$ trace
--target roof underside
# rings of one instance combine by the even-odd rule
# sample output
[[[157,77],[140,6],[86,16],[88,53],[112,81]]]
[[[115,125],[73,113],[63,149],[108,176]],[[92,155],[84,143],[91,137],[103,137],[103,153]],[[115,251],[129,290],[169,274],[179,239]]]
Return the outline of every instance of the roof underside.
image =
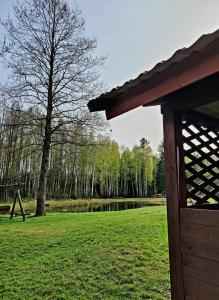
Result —
[[[194,109],[194,110],[202,113],[215,119],[219,119],[219,99],[218,97],[218,101],[216,101],[209,103],[205,105],[200,106]]]
[[[89,102],[88,105],[90,111],[100,111],[105,110],[108,119],[112,118],[130,110],[140,106],[161,104],[165,96],[165,99],[172,93],[180,90],[192,84],[219,72],[219,29],[213,33],[204,35],[195,42],[191,47],[178,50],[172,57],[165,61],[159,63],[150,71],[142,73],[135,79],[129,81],[119,87],[113,89],[109,92],[101,95],[97,98]]]

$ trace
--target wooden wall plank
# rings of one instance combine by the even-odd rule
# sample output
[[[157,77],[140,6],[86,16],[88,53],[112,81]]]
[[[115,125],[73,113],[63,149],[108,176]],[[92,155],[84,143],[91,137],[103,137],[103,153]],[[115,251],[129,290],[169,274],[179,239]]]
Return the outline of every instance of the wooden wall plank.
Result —
[[[189,276],[193,277],[195,279],[200,280],[204,282],[212,285],[219,288],[219,262],[189,255],[183,255],[183,268],[184,278],[185,278]]]
[[[214,242],[219,241],[219,228],[215,226],[216,227],[212,226],[199,224],[185,223],[181,223],[181,237],[185,239],[188,237],[190,239],[202,240]]]
[[[185,277],[184,283],[185,289],[185,299],[197,300],[218,300],[219,298],[219,287],[214,286],[210,284],[204,282],[200,280],[195,279],[188,275],[189,276]]]
[[[195,224],[200,224],[204,225],[213,226],[219,227],[219,210],[209,210],[205,209],[185,208],[181,208],[180,212],[181,216],[181,221],[183,222]]]
[[[201,257],[212,260],[219,261],[219,240],[211,241],[201,239],[197,239],[191,236],[183,236],[182,238],[181,245],[182,253],[191,255]]]
[[[202,281],[206,283],[207,283],[219,288],[219,275],[215,268],[212,270],[211,271],[210,264],[211,266],[210,260],[204,259],[202,259],[202,265],[199,266],[199,265],[194,266],[196,262],[197,261],[193,261],[193,265],[189,264],[186,264],[186,260],[184,263],[183,270],[184,278],[190,276],[194,278]],[[215,265],[219,266],[219,262],[215,262]]]
[[[218,300],[218,296],[213,295],[209,295],[207,292],[207,294],[205,293],[203,294],[202,292],[201,296],[199,291],[199,296],[194,295],[191,297],[187,296],[186,295],[185,300]]]

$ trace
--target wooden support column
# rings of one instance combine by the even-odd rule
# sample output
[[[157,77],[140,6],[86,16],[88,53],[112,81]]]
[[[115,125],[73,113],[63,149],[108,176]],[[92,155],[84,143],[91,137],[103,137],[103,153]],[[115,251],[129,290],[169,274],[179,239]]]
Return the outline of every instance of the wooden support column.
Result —
[[[181,249],[180,226],[180,207],[185,205],[185,203],[180,196],[179,187],[182,181],[179,177],[179,172],[182,168],[179,168],[179,160],[181,155],[177,154],[177,144],[176,133],[178,136],[179,133],[177,125],[177,114],[173,111],[167,107],[163,111],[164,133],[164,142],[166,174],[166,182],[167,204],[168,228],[169,246],[170,268],[171,290],[172,296],[172,300],[184,300],[183,270]]]

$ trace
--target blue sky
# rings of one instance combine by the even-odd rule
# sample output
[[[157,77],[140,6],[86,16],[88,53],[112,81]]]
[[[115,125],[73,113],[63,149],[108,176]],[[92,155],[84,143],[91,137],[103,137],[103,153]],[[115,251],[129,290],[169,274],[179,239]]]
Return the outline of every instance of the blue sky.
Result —
[[[87,35],[97,38],[98,44],[97,54],[109,55],[104,68],[101,72],[101,79],[109,89],[122,84],[126,81],[137,76],[140,73],[151,68],[154,64],[167,58],[173,54],[177,49],[188,46],[194,42],[198,37],[204,33],[212,32],[219,27],[219,0],[214,0],[118,0],[67,0],[73,5],[77,4],[86,20]],[[162,120],[159,107],[153,108],[141,108],[134,110],[116,118],[110,122],[112,130],[111,136],[121,144],[128,146],[133,146],[142,137],[148,138],[151,142],[154,149],[156,148],[162,138]],[[10,11],[12,0],[0,0],[0,16],[5,17]]]

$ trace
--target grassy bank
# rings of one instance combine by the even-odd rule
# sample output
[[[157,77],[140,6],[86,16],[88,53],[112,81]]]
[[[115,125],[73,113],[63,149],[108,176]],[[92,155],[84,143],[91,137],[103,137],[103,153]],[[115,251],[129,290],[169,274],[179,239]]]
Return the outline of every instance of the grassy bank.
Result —
[[[169,299],[169,285],[166,216],[164,207],[148,207],[141,209],[117,212],[73,214],[50,214],[42,218],[29,218],[24,224],[20,218],[9,221],[8,217],[0,217],[0,266],[1,270],[0,291],[0,299],[87,299],[133,299],[147,299],[160,300]]]

